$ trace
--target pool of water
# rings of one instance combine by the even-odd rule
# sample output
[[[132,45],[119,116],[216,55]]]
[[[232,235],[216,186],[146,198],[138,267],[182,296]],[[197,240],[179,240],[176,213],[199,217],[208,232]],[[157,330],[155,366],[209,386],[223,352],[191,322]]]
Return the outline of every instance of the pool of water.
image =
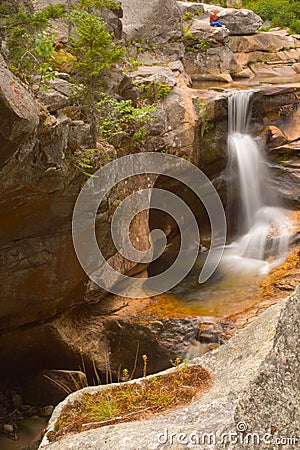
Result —
[[[18,421],[18,426],[18,440],[13,440],[7,437],[0,435],[0,450],[30,450],[38,448],[38,443],[41,439],[41,434],[47,424],[47,420],[42,418],[29,418]]]
[[[246,275],[237,277],[236,275],[219,276],[219,278],[217,273],[211,280],[203,285],[199,285],[196,275],[187,278],[170,292],[182,305],[186,309],[190,310],[191,315],[198,316],[224,317],[237,314],[254,305],[258,300],[258,278],[254,275]]]
[[[206,81],[194,81],[192,87],[194,89],[200,89],[198,90],[207,89],[225,90],[228,89],[247,89],[260,88],[264,86],[275,85],[282,85],[287,86],[291,84],[296,86],[299,85],[300,87],[300,74],[296,75],[284,77],[255,77],[250,79],[238,80],[231,83],[220,81],[212,81],[214,80]]]

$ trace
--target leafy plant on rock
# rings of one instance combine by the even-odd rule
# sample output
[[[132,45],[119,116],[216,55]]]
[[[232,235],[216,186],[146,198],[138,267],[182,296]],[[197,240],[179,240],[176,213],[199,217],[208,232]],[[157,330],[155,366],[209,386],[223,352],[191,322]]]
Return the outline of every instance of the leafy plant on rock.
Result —
[[[145,105],[139,107],[134,105],[132,101],[130,100],[117,99],[107,94],[102,94],[101,100],[97,103],[98,119],[98,130],[102,137],[117,148],[121,146],[123,138],[131,139],[130,140],[133,146],[143,143],[147,133],[146,130],[145,125],[151,118],[151,114],[156,107]]]
[[[193,398],[210,389],[213,384],[212,375],[204,368],[200,366],[177,365],[173,372],[155,376],[146,377],[147,356],[143,354],[143,379],[135,383],[127,381],[118,385],[113,385],[105,389],[100,389],[95,394],[83,393],[71,404],[66,404],[62,409],[60,418],[54,423],[54,430],[47,433],[48,440],[53,441],[71,432],[77,432],[122,422],[146,419],[160,412],[180,407],[192,401]],[[128,370],[125,374],[125,380],[128,376]]]
[[[155,80],[152,81],[140,84],[139,87],[140,94],[150,101],[151,103],[155,103],[163,99],[164,98],[172,91],[172,87],[164,83],[161,83]]]
[[[42,83],[54,77],[55,72],[52,66],[52,51],[56,36],[55,32],[49,25],[50,20],[62,17],[64,10],[62,5],[50,5],[36,13],[26,10],[22,5],[16,6],[6,9],[2,9],[1,20],[1,30],[2,38],[6,43],[5,55],[9,68],[24,81],[32,84],[35,76],[39,75],[39,80],[38,84],[40,88]]]

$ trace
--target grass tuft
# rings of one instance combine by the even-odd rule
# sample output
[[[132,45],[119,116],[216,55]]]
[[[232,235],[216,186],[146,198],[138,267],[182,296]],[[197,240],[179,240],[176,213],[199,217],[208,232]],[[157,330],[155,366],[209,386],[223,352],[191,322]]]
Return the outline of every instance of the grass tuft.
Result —
[[[58,421],[54,424],[54,431],[48,433],[49,440],[56,440],[69,433],[74,433],[89,429],[122,422],[147,419],[157,413],[165,412],[189,403],[203,392],[209,390],[213,384],[212,376],[208,370],[200,366],[192,366],[182,365],[176,367],[172,373],[156,376],[151,376],[135,382],[127,382],[101,390],[95,394],[83,393],[74,403],[65,405]]]

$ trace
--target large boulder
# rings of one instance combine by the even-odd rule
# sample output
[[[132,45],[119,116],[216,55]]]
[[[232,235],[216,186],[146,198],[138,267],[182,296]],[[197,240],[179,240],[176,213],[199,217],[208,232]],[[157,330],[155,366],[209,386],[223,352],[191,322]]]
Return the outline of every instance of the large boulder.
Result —
[[[252,64],[259,64],[262,66],[265,64],[279,67],[281,65],[289,65],[292,70],[294,71],[294,75],[296,75],[297,62],[299,59],[300,53],[299,49],[289,49],[291,50],[286,50],[275,52],[256,51],[247,53],[234,53],[234,57],[237,63],[242,67],[251,67]]]
[[[210,4],[202,3],[193,3],[193,5],[199,5],[192,7],[199,11],[202,7],[204,11],[209,13],[216,9],[218,10],[218,15],[220,19],[229,30],[231,35],[249,35],[254,34],[263,23],[262,19],[256,14],[253,11],[245,9],[225,8],[218,6]],[[187,6],[184,6],[183,2],[179,2],[182,14],[189,10]],[[187,2],[187,5],[192,4],[189,2]]]
[[[228,44],[234,55],[236,62],[240,67],[240,73],[246,70],[250,72],[250,76],[256,75],[262,77],[268,77],[279,76],[284,77],[297,75],[297,64],[300,58],[300,54],[299,41],[293,37],[276,31],[265,33],[260,31],[254,35],[246,36],[230,36]]]
[[[251,10],[243,9],[223,8],[225,9],[220,9],[219,15],[220,19],[229,30],[231,35],[250,35],[255,33],[261,26],[263,22],[261,18]]]
[[[0,131],[0,166],[8,160],[18,148],[22,140],[29,136],[37,126],[39,122],[39,107],[31,95],[22,85],[16,77],[8,70],[2,57],[0,57],[0,114],[1,118]]]
[[[131,39],[148,39],[154,43],[164,43],[168,42],[172,39],[180,38],[182,34],[182,29],[180,13],[176,1],[168,0],[162,3],[157,0],[150,2],[143,0],[123,0],[122,4],[124,13],[123,20],[124,33]]]
[[[178,59],[182,56],[183,50],[182,37],[183,33],[181,19],[181,15],[176,0],[167,0],[163,2],[156,0],[150,2],[146,0],[123,0],[122,4],[124,15],[122,20],[123,24],[123,30],[128,40],[138,41],[142,44],[150,44],[157,47],[163,54],[168,55],[174,54],[174,49],[176,49],[177,54],[174,59]]]
[[[221,27],[210,27],[208,21],[204,20],[194,20],[191,25],[185,37],[185,42],[186,46],[193,46],[195,49],[195,43],[204,41],[208,47],[214,47],[223,45],[228,42],[229,30],[225,26]]]
[[[204,51],[197,51],[199,52],[189,51],[185,53],[184,64],[185,69],[189,76],[194,80],[213,80],[231,82],[232,80],[231,74],[240,70],[235,60],[234,55],[230,48],[226,45],[218,47],[211,47]]]
[[[281,443],[288,438],[296,440],[300,430],[300,417],[297,402],[299,387],[300,357],[298,339],[300,328],[299,287],[293,295],[268,309],[236,336],[223,346],[201,358],[193,360],[192,364],[201,365],[211,371],[214,379],[214,386],[199,399],[180,409],[142,421],[117,424],[110,426],[106,426],[63,437],[58,442],[48,443],[47,432],[39,449],[56,450],[69,447],[75,450],[83,448],[99,448],[108,450],[120,447],[125,450],[140,449],[167,449],[191,447],[197,444],[197,448],[205,448],[209,450],[223,449],[225,441],[227,449],[234,449],[239,441],[239,448],[281,449]],[[49,431],[54,430],[56,421],[60,419],[65,404],[70,405],[85,392],[95,393],[104,387],[95,387],[74,393],[56,408],[48,426]]]
[[[287,77],[296,77],[295,80],[298,78],[298,75],[290,64],[279,64],[273,63],[262,64],[260,61],[255,63],[251,64],[251,69],[254,74],[257,78],[265,79],[266,80],[270,79],[274,77],[278,77],[284,79]]]

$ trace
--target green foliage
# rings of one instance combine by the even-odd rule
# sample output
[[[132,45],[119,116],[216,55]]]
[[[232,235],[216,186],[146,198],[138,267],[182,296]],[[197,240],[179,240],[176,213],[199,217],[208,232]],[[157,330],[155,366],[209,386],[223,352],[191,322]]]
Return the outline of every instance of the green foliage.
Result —
[[[246,0],[242,3],[244,7],[252,10],[257,14],[262,17],[263,20],[272,22],[272,26],[290,26],[291,22],[295,27],[295,20],[300,19],[300,6],[299,1],[295,0]]]
[[[40,78],[39,82],[39,86],[52,79],[55,77],[55,71],[52,64],[53,57],[52,56],[53,46],[55,42],[56,37],[56,33],[50,33],[46,31],[37,34],[35,41],[35,51],[39,62],[36,71]]]
[[[205,126],[204,131],[207,132],[213,129],[214,129],[215,124],[213,123],[215,122],[207,121],[206,125]]]
[[[107,30],[106,25],[103,19],[88,12],[83,10],[74,10],[67,16],[73,29],[69,38],[70,42],[68,49],[77,59],[74,63],[75,78],[75,82],[81,85],[81,88],[77,90],[77,97],[82,106],[86,106],[87,116],[91,124],[91,132],[93,136],[94,146],[96,146],[97,122],[98,111],[96,106],[101,94],[102,87],[101,83],[104,71],[123,59],[126,50],[113,40],[113,35]]]
[[[210,48],[210,46],[208,42],[203,39],[198,38],[187,32],[184,37],[184,41],[185,47],[187,51],[195,52],[200,51],[205,51]]]
[[[81,8],[85,10],[90,10],[94,8],[104,8],[112,10],[119,10],[122,6],[118,3],[113,1],[107,0],[80,0],[78,4],[77,3],[77,8]]]
[[[124,55],[124,49],[113,41],[112,33],[107,30],[106,25],[102,18],[93,15],[85,11],[75,10],[68,17],[75,30],[70,39],[69,51],[78,58],[75,64],[77,71],[77,78],[81,81],[85,83],[91,79],[98,77],[103,71],[122,59]]]
[[[300,23],[299,19],[294,19],[290,22],[289,26],[290,30],[290,34],[300,34]]]
[[[139,383],[123,383],[119,385],[113,385],[104,390],[100,390],[92,394],[84,393],[70,404],[65,405],[58,420],[54,423],[54,432],[46,436],[51,440],[55,440],[69,433],[83,431],[83,425],[88,424],[92,426],[96,421],[98,427],[127,421],[129,416],[131,421],[145,418],[145,412],[151,414],[184,405],[191,401],[198,395],[212,386],[212,378],[209,372],[200,366],[177,366],[173,372],[158,376],[146,377],[147,356],[143,354],[143,373],[144,377]]]
[[[154,106],[145,105],[140,107],[135,107],[131,100],[117,100],[116,98],[103,94],[101,99],[97,104],[99,125],[98,130],[104,139],[118,147],[121,141],[120,138],[129,138],[133,145],[142,143],[147,135],[145,125],[151,118],[151,113],[155,110]]]
[[[143,363],[143,377],[145,378],[147,374],[147,363],[148,359],[147,355],[143,354],[145,355],[142,355]]]
[[[188,34],[189,36],[189,31],[191,27],[191,24],[187,25],[183,27],[183,31],[185,38]]]
[[[39,75],[39,86],[55,76],[55,72],[52,66],[52,51],[56,36],[56,34],[49,24],[49,19],[57,19],[63,15],[63,6],[59,5],[55,6],[51,5],[34,14],[29,13],[21,6],[11,11],[3,12],[1,20],[1,25],[3,37],[6,40],[8,53],[7,58],[8,65],[11,70],[22,79],[30,83],[35,75]]]
[[[129,57],[129,62],[133,69],[134,70],[136,70],[139,66],[143,65],[143,63],[139,61],[138,61],[134,58],[133,57]]]
[[[141,144],[144,142],[147,135],[147,132],[145,126],[142,126],[140,129],[133,133],[132,138],[132,142],[136,144]]]
[[[93,165],[92,158],[95,151],[95,149],[86,149],[80,159],[78,163],[79,167],[82,169],[86,170],[87,169],[92,169],[93,167]]]
[[[143,83],[139,86],[140,94],[146,96],[144,97],[152,102],[150,103],[155,103],[161,100],[167,96],[172,90],[172,87],[169,86],[163,83],[160,83],[154,80],[154,81],[146,83]]]
[[[182,19],[182,21],[188,21],[193,19],[194,15],[192,12],[187,11],[183,14]]]
[[[182,19],[182,22],[186,21],[190,21],[197,17],[201,16],[203,13],[204,12],[200,11],[201,10],[193,12],[187,11],[183,14],[181,21]]]
[[[129,373],[128,369],[124,368],[122,371],[123,379],[125,381],[129,381],[130,376]]]

